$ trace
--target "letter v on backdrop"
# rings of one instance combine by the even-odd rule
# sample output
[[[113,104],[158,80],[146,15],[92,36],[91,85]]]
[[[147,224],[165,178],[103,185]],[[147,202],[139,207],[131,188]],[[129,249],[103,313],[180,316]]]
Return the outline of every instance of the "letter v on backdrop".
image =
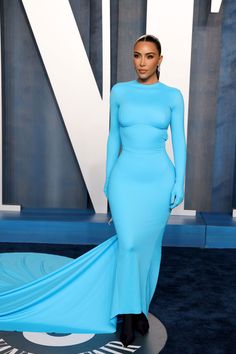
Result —
[[[109,130],[109,104],[110,82],[110,0],[102,0],[103,32],[102,40],[103,52],[103,92],[101,97],[88,59],[68,0],[22,0],[32,30],[60,110],[77,159],[93,205],[96,212],[107,212],[107,202],[103,192],[103,186],[105,179],[105,169],[106,143]],[[175,2],[168,0],[148,0],[147,5],[147,33],[152,33],[158,36],[165,47],[165,53],[170,53],[169,58],[165,55],[166,61],[162,73],[162,80],[182,89],[185,99],[187,114],[188,102],[189,79],[191,52],[192,24],[193,12],[193,0],[182,0]],[[186,45],[186,51],[182,51],[182,56],[177,57],[178,70],[171,60],[171,53],[175,53],[176,58],[175,35]],[[17,210],[20,206],[10,206],[2,205],[2,195],[0,191],[0,210]],[[171,213],[188,214],[193,212],[183,209],[183,203]],[[216,0],[212,2],[212,11],[218,12],[222,1]],[[0,166],[0,182],[2,185],[2,172]],[[173,19],[178,27],[173,28]],[[0,151],[0,159],[2,159],[2,151]],[[184,25],[180,28],[180,23]]]

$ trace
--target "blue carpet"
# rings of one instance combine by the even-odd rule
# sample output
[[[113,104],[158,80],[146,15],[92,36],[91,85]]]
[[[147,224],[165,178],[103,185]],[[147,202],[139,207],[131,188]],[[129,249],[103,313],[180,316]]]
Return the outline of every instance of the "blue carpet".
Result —
[[[154,296],[150,306],[150,312],[157,316],[166,327],[168,334],[168,342],[160,354],[234,354],[236,345],[235,329],[236,325],[236,281],[236,249],[213,249],[189,247],[163,247],[160,275]],[[53,253],[75,258],[94,247],[90,245],[75,245],[17,244],[1,244],[0,252],[23,251]]]
[[[236,312],[236,249],[214,249],[178,248],[164,247],[158,284],[150,307],[150,312],[157,316],[166,327],[168,334],[168,340],[166,345],[160,354],[234,354],[236,351],[236,338],[235,334],[236,322],[235,316]]]

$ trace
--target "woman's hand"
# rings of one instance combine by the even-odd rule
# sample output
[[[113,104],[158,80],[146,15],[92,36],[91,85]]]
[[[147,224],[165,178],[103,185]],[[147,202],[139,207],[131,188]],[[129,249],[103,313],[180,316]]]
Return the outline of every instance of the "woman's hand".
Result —
[[[180,204],[183,201],[184,197],[184,189],[182,185],[179,185],[175,183],[171,192],[171,199],[170,210],[174,208]]]

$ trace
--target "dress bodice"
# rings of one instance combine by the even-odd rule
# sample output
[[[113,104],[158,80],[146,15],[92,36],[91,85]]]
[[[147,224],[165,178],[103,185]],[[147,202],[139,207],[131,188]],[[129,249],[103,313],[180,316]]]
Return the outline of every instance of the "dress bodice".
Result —
[[[107,148],[106,180],[105,185],[108,184],[109,177],[118,157],[120,149],[137,152],[152,153],[165,149],[165,143],[168,138],[167,130],[170,125],[176,172],[176,181],[182,185],[184,180],[186,157],[186,145],[184,127],[184,103],[181,91],[177,88],[169,86],[159,81],[152,84],[143,84],[136,80],[124,82],[119,82],[113,85],[110,96],[110,129]]]
[[[116,91],[117,103],[118,107],[117,112],[117,117],[119,125],[120,135],[122,147],[124,149],[148,151],[149,150],[154,151],[165,147],[165,142],[168,138],[167,130],[170,123],[172,109],[174,101],[174,89],[160,82],[152,84],[141,84],[136,80],[119,83],[113,86],[113,91]]]

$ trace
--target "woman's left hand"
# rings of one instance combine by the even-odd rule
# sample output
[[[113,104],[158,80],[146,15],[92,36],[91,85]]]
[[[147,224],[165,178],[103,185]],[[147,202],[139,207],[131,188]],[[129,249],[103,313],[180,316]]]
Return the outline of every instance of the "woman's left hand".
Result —
[[[180,185],[175,183],[171,192],[171,200],[170,209],[172,209],[176,207],[183,201],[184,197],[184,190],[183,186]]]

